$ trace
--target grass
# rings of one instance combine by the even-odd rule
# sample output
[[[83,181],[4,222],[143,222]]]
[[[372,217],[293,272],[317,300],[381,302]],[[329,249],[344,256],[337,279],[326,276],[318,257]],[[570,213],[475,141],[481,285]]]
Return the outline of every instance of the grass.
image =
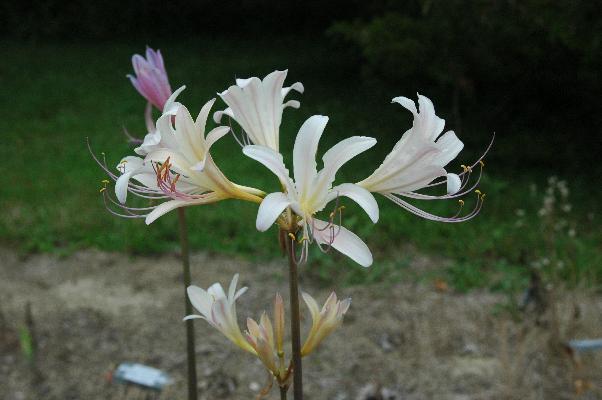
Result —
[[[116,165],[121,157],[131,152],[121,133],[123,125],[142,136],[144,103],[124,77],[130,71],[129,56],[144,49],[140,44],[22,44],[2,41],[0,47],[6,56],[0,67],[0,105],[6,111],[0,122],[2,134],[0,187],[2,203],[0,210],[0,240],[25,252],[69,252],[84,246],[131,253],[163,252],[177,249],[176,215],[167,215],[148,227],[141,221],[120,220],[109,215],[104,209],[98,190],[104,177],[86,150],[86,136],[97,153],[104,152],[110,165]],[[546,216],[537,215],[546,196],[546,171],[504,171],[503,155],[494,152],[481,186],[488,196],[480,217],[465,224],[441,224],[419,219],[379,197],[381,220],[375,227],[355,204],[346,202],[345,225],[362,237],[375,253],[375,266],[364,271],[342,256],[315,255],[312,273],[326,280],[341,279],[349,284],[409,277],[410,248],[452,261],[436,273],[462,291],[484,286],[493,290],[512,291],[525,286],[531,268],[540,268],[549,277],[575,283],[598,284],[602,278],[602,234],[599,230],[599,208],[582,181],[570,181],[570,196],[562,200],[556,192],[555,208]],[[214,39],[182,44],[161,43],[173,88],[185,83],[188,87],[180,99],[192,110],[198,110],[205,101],[232,83],[235,76],[263,75],[275,69],[290,68],[288,82],[302,81],[306,87],[300,110],[285,109],[281,133],[283,150],[289,148],[300,125],[310,114],[325,114],[331,118],[320,148],[322,152],[341,138],[358,134],[375,136],[380,144],[345,167],[338,180],[364,178],[376,167],[402,132],[411,125],[408,113],[388,102],[393,95],[412,95],[397,89],[383,94],[381,90],[361,84],[344,59],[333,56],[330,48],[307,41],[282,40],[263,43]],[[256,205],[227,201],[219,204],[189,209],[190,237],[192,248],[253,258],[271,258],[278,254],[276,229],[260,234],[254,228]],[[271,191],[278,187],[275,178],[260,165],[231,150],[238,147],[229,136],[215,146],[214,159],[232,180]],[[469,128],[458,134],[466,142],[466,152],[452,169],[475,158],[489,138]],[[427,204],[429,211],[451,215],[458,203]],[[571,211],[561,211],[561,204],[570,204]],[[501,137],[502,148],[512,148]]]

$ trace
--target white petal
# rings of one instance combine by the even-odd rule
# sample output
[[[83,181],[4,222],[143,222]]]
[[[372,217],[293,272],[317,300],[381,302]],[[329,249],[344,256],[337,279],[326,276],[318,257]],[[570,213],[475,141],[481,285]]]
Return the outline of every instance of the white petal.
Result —
[[[174,105],[179,104],[175,102],[175,100],[180,93],[184,90],[185,90],[186,86],[182,86],[175,91],[173,93],[168,99],[165,104],[164,106],[163,113],[166,114],[171,114],[176,112],[177,110],[177,106],[175,111],[174,109]]]
[[[295,108],[293,109],[298,109],[300,106],[300,102],[296,100],[289,100],[283,104],[283,108],[290,107]]]
[[[206,318],[202,316],[198,315],[189,315],[185,317],[184,316],[183,321],[185,321],[195,319],[202,319],[206,320]]]
[[[228,298],[229,302],[233,303],[236,292],[236,288],[238,281],[239,277],[238,273],[234,275],[229,287],[228,294]]]
[[[213,118],[216,123],[221,123],[221,120],[224,114],[232,118],[234,118],[234,115],[232,109],[229,107],[222,111],[217,111],[213,114]]]
[[[440,135],[444,128],[445,121],[437,116],[435,112],[434,106],[431,100],[425,96],[418,94],[418,101],[420,112],[419,116],[420,122],[420,126],[426,139],[433,141]]]
[[[150,213],[146,216],[145,221],[147,225],[151,224],[153,222],[158,218],[163,215],[177,208],[186,206],[206,204],[217,201],[222,198],[214,193],[208,193],[205,197],[201,199],[191,200],[173,200],[167,201],[163,203],[158,206]]]
[[[330,188],[337,172],[343,165],[354,157],[372,147],[376,144],[376,139],[370,137],[356,136],[345,139],[338,143],[326,152],[323,157],[324,167],[322,171],[320,171],[319,184],[321,188],[317,190],[322,190]]]
[[[198,131],[201,132],[201,135],[205,135],[204,134],[206,127],[206,123],[210,110],[214,103],[216,99],[214,98],[204,104],[204,105],[200,111],[195,121],[195,125]]]
[[[304,91],[304,87],[302,83],[301,82],[297,82],[295,83],[289,87],[286,87],[282,89],[281,93],[283,98],[286,97],[288,93],[292,90],[294,90],[300,93],[303,93]]]
[[[147,132],[152,132],[155,130],[155,126],[152,115],[152,104],[149,102],[147,102],[147,106],[146,106],[144,115],[145,117],[145,122],[147,130]]]
[[[401,105],[405,108],[412,112],[413,114],[417,114],[418,112],[416,108],[415,102],[407,97],[400,96],[392,99],[392,103],[397,103]]]
[[[198,155],[203,154],[203,147],[201,141],[201,132],[197,128],[188,110],[184,105],[178,109],[175,119],[176,132],[175,137],[178,144],[178,149],[188,160],[191,165],[198,159]]]
[[[288,192],[294,191],[291,181],[289,177],[289,173],[284,164],[282,155],[274,150],[265,146],[255,145],[249,145],[244,147],[243,148],[243,153],[249,157],[259,162],[265,166],[277,176],[282,184],[286,186]]]
[[[205,318],[209,317],[211,311],[212,299],[210,295],[203,289],[197,286],[191,285],[187,289],[188,298],[195,309],[199,311]]]
[[[122,204],[126,202],[129,182],[132,174],[132,172],[128,172],[121,175],[117,180],[115,184],[115,194],[118,201]]]
[[[204,151],[209,151],[213,144],[215,143],[224,136],[229,133],[230,129],[229,127],[225,127],[221,126],[213,129],[207,134],[205,141],[206,150]]]
[[[441,150],[441,154],[436,159],[437,164],[444,167],[452,160],[455,159],[464,146],[463,142],[458,139],[456,135],[453,131],[448,131],[442,135],[436,142],[436,146]]]
[[[450,194],[454,194],[458,192],[460,190],[461,186],[461,181],[458,175],[453,173],[448,173],[447,176],[447,193]]]
[[[323,244],[331,244],[335,249],[351,258],[354,261],[364,267],[369,267],[373,261],[372,255],[369,249],[363,241],[356,235],[342,226],[334,225],[334,232],[336,235],[332,242],[331,229],[324,229],[328,224],[324,221],[314,219],[315,227],[318,229],[314,229],[312,233],[317,242]]]
[[[118,165],[117,169],[123,173],[117,180],[115,186],[115,194],[119,202],[126,203],[129,182],[132,176],[133,175],[142,170],[144,166],[144,162],[141,158],[132,156],[125,157]]]
[[[225,292],[223,288],[220,283],[214,283],[209,287],[207,291],[209,295],[214,296],[212,297],[216,300],[221,299],[227,299]]]
[[[338,196],[345,196],[355,201],[359,206],[363,208],[370,218],[374,223],[378,222],[379,216],[379,210],[378,205],[373,195],[367,190],[355,184],[349,183],[345,183],[332,188],[328,201],[330,201]]]
[[[307,195],[313,184],[317,173],[315,159],[319,141],[321,136],[328,121],[328,117],[318,115],[314,115],[306,120],[301,127],[295,141],[293,152],[294,178],[296,187],[301,197]]]
[[[259,78],[255,78],[251,77],[252,78],[240,79],[236,79],[236,85],[240,87],[241,88],[243,88],[252,82],[253,79],[257,79],[256,80]]]
[[[191,167],[192,170],[199,171],[203,171],[205,167],[206,162],[209,157],[209,151],[212,145],[229,132],[231,128],[227,127],[220,126],[215,128],[207,134],[205,145],[204,153],[200,155],[202,158],[200,162]]]
[[[263,200],[260,205],[257,216],[256,223],[257,230],[261,231],[265,231],[271,227],[279,216],[290,203],[289,199],[284,193],[276,192],[267,195]]]

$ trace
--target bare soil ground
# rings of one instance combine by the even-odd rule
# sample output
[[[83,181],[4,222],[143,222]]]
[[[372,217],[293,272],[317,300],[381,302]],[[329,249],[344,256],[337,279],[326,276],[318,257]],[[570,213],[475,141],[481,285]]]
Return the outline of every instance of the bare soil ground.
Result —
[[[554,291],[547,310],[514,318],[498,309],[507,300],[504,296],[483,292],[460,294],[422,284],[383,284],[336,288],[338,295],[354,299],[343,326],[314,353],[305,359],[304,370],[307,399],[363,400],[374,399],[602,399],[602,352],[580,355],[571,359],[559,343],[569,338],[602,337],[602,296],[584,291]],[[23,258],[5,248],[0,252],[0,398],[8,400],[43,399],[182,399],[186,397],[183,310],[179,259],[172,255],[145,258],[83,250],[65,259],[42,254]],[[231,344],[204,321],[197,321],[196,328],[200,399],[254,399],[267,380],[260,363]],[[271,310],[271,302],[276,291],[288,293],[282,264],[259,264],[200,253],[193,256],[193,283],[205,287],[216,281],[228,284],[233,274],[240,271],[242,284],[251,287],[238,306],[239,322],[248,316],[257,318],[263,309]],[[139,362],[167,371],[176,381],[159,395],[109,381],[110,372],[121,362]],[[25,304],[31,305],[38,351],[34,362],[26,360],[19,337],[25,326]],[[330,292],[305,274],[301,287],[322,302]],[[276,389],[267,398],[277,399]]]

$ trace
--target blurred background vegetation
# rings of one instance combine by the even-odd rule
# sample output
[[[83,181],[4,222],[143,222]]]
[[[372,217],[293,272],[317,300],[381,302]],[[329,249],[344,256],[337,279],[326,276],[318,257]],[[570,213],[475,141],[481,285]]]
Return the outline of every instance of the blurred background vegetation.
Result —
[[[480,287],[511,292],[525,288],[533,271],[541,271],[549,280],[561,280],[572,285],[599,285],[602,278],[602,233],[599,227],[602,168],[599,163],[602,117],[600,110],[602,51],[602,16],[595,1],[576,0],[382,1],[307,1],[300,4],[262,0],[233,2],[203,1],[100,2],[47,0],[38,2],[4,2],[0,7],[0,93],[2,144],[0,151],[0,241],[23,252],[68,252],[87,246],[133,254],[177,250],[176,217],[170,214],[147,228],[142,221],[119,220],[106,213],[98,192],[103,175],[86,149],[86,136],[97,153],[104,152],[111,166],[131,151],[122,133],[123,126],[142,137],[144,102],[124,77],[131,72],[130,57],[148,45],[162,50],[173,88],[188,85],[181,99],[193,110],[234,82],[234,77],[262,76],[276,69],[289,68],[288,82],[302,81],[306,88],[299,110],[286,109],[282,125],[283,149],[289,148],[300,125],[311,114],[331,116],[320,151],[344,137],[357,134],[375,136],[380,144],[343,170],[342,178],[358,180],[370,174],[411,123],[410,113],[389,102],[393,96],[423,94],[433,99],[438,113],[466,144],[461,156],[448,167],[454,171],[477,158],[496,132],[496,142],[488,157],[482,186],[488,197],[481,215],[470,223],[445,225],[418,219],[380,198],[381,220],[376,227],[351,203],[343,223],[364,238],[375,253],[375,266],[363,271],[343,257],[325,257],[317,252],[308,271],[326,282],[339,278],[351,284],[387,279],[444,278],[460,291]],[[190,210],[191,240],[194,249],[265,259],[279,254],[275,229],[261,235],[254,230],[255,205],[225,202]],[[276,188],[276,182],[269,172],[241,155],[231,156],[235,142],[230,138],[217,144],[214,158],[234,181],[250,180],[260,188]],[[443,269],[418,275],[409,266],[415,254],[429,254],[441,259]],[[428,205],[432,212],[453,213],[457,203]]]

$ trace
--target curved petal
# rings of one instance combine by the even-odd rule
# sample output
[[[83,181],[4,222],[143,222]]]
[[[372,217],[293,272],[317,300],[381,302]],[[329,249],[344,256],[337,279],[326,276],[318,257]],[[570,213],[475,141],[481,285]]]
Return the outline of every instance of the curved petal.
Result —
[[[292,90],[294,90],[302,94],[304,91],[304,87],[302,83],[301,82],[297,82],[288,87],[282,88],[281,92],[282,98],[286,97],[288,93]]]
[[[373,195],[367,190],[355,184],[349,183],[344,183],[333,188],[330,190],[328,201],[330,201],[338,196],[345,196],[356,202],[359,206],[363,208],[370,218],[374,223],[378,222],[379,216],[379,210],[378,205]]]
[[[194,123],[198,131],[203,135],[205,131],[206,127],[206,123],[210,110],[214,103],[216,99],[215,98],[208,100],[201,109]]]
[[[322,134],[328,121],[328,117],[318,115],[314,115],[307,119],[302,125],[296,138],[293,150],[293,159],[295,184],[300,197],[304,197],[312,187],[317,173],[316,168],[317,168],[315,159],[319,141]]]
[[[354,157],[372,147],[376,144],[376,139],[370,137],[358,136],[354,136],[346,139],[340,142],[327,151],[323,156],[324,168],[320,171],[318,180],[319,180],[317,187],[321,190],[325,187],[330,188],[337,172],[343,165]]]
[[[229,127],[225,127],[221,126],[213,129],[206,135],[205,144],[206,148],[205,150],[207,153],[214,143],[215,143],[224,136],[229,133],[230,129]]]
[[[118,201],[122,204],[126,202],[129,183],[132,173],[133,172],[128,172],[121,175],[117,180],[115,184],[115,194]]]
[[[392,103],[397,103],[407,109],[414,114],[417,114],[417,111],[416,106],[414,101],[406,97],[400,96],[392,99]]]
[[[291,107],[292,108],[296,109],[300,108],[300,102],[297,100],[289,100],[283,104],[283,108]]]
[[[155,208],[152,212],[147,215],[144,222],[148,225],[155,221],[159,217],[177,208],[187,206],[196,205],[207,204],[218,201],[223,197],[214,193],[209,193],[201,199],[189,200],[173,200],[167,201],[161,204]]]
[[[147,132],[152,132],[155,130],[155,126],[154,121],[152,115],[152,104],[148,101],[147,104],[145,108],[145,112],[144,114],[145,118],[145,122],[147,130]]]
[[[211,312],[212,300],[211,296],[203,289],[197,286],[192,285],[187,287],[188,298],[195,309],[199,311],[205,318],[209,317]]]
[[[175,119],[175,128],[176,126],[175,137],[178,145],[178,149],[188,160],[190,164],[194,164],[201,154],[204,154],[203,147],[201,141],[201,132],[197,128],[186,106],[182,106],[178,108]]]
[[[221,138],[229,132],[230,128],[221,126],[215,128],[207,134],[207,137],[205,143],[204,150],[203,154],[198,155],[201,157],[201,161],[191,167],[192,170],[203,171],[205,167],[206,161],[211,157],[208,157],[211,146]]]
[[[461,181],[458,175],[453,173],[448,173],[447,176],[447,194],[454,194],[458,192],[460,190],[461,186]]]
[[[234,303],[234,296],[235,298],[237,284],[238,284],[239,275],[238,273],[233,276],[233,278],[229,286],[228,295],[228,300],[230,303]]]
[[[177,112],[177,105],[179,105],[179,103],[175,102],[175,100],[182,91],[186,89],[186,86],[182,86],[175,91],[174,91],[170,97],[166,101],[163,109],[163,113],[166,114],[170,114],[175,115],[175,112]],[[176,108],[175,110],[173,109]]]
[[[419,124],[415,120],[415,124],[419,128],[426,139],[433,141],[440,135],[444,128],[445,121],[436,115],[435,112],[434,106],[431,100],[425,96],[418,94],[418,101],[420,113],[417,119],[419,120]]]
[[[234,118],[234,115],[232,109],[229,107],[222,111],[217,111],[213,114],[213,118],[216,123],[221,123],[221,118],[222,120],[223,115],[226,115],[230,117],[230,118]]]
[[[144,167],[144,162],[141,158],[133,156],[126,157],[118,164],[117,169],[122,173],[117,180],[115,184],[115,194],[119,202],[124,203],[126,202],[129,182],[133,175],[137,173],[142,171]]]
[[[455,159],[464,146],[463,142],[458,139],[456,135],[453,131],[449,131],[440,136],[435,145],[441,152],[436,159],[437,164],[444,167],[451,161]]]
[[[285,166],[283,160],[283,156],[279,153],[272,149],[264,146],[256,145],[250,145],[243,147],[243,153],[249,157],[261,163],[276,175],[280,181],[287,189],[289,193],[293,192],[292,183],[290,179],[288,170]]]
[[[261,203],[257,214],[256,225],[257,230],[261,231],[265,231],[271,227],[279,216],[290,203],[289,199],[284,193],[276,192],[267,195]]]
[[[314,224],[316,228],[312,232],[314,239],[321,244],[329,244],[335,249],[349,257],[354,261],[364,267],[368,267],[372,264],[373,260],[372,254],[366,244],[356,235],[342,226],[332,225],[335,234],[332,238],[332,230],[328,227],[328,223],[320,220],[314,219]]]

